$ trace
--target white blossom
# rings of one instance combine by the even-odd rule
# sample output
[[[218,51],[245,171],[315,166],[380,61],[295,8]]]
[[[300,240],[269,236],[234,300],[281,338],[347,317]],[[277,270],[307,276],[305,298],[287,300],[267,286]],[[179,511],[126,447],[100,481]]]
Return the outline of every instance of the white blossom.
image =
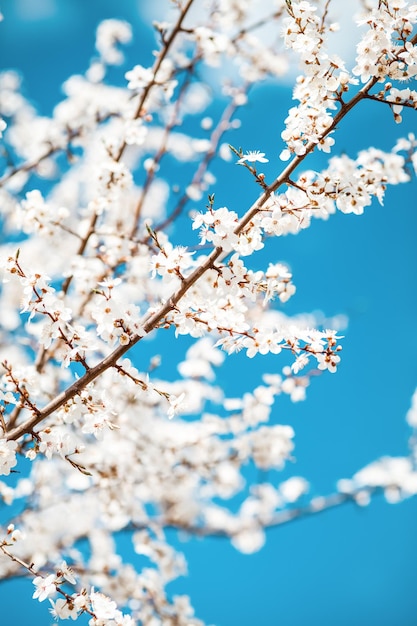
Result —
[[[51,607],[50,612],[56,620],[63,619],[69,619],[76,620],[78,617],[78,612],[76,608],[70,604],[68,600],[63,598],[59,598],[54,601],[50,599]]]
[[[12,468],[16,466],[17,462],[16,453],[17,443],[14,441],[8,441],[3,438],[0,441],[0,475],[9,475]]]
[[[125,76],[128,83],[128,89],[134,90],[139,89],[145,87],[150,84],[153,79],[153,73],[151,68],[145,68],[137,64],[132,70],[126,72]]]
[[[32,581],[36,588],[34,592],[32,597],[39,600],[39,602],[43,602],[44,600],[53,596],[56,592],[55,576],[51,574],[45,578],[41,576],[35,577],[33,581]]]
[[[250,151],[248,152],[239,159],[237,163],[241,164],[245,162],[253,163],[254,162],[266,163],[269,159],[265,158],[265,153],[259,152],[261,151],[255,150],[257,151]]]
[[[132,37],[132,32],[131,27],[127,22],[113,19],[108,19],[101,22],[97,28],[96,41],[96,47],[103,61],[110,65],[118,65],[122,63],[124,59],[123,55],[119,49],[117,49],[116,44],[121,43],[128,43]]]
[[[105,595],[99,592],[92,590],[90,594],[90,598],[93,612],[98,620],[106,620],[115,618],[117,611],[117,606],[115,602]]]

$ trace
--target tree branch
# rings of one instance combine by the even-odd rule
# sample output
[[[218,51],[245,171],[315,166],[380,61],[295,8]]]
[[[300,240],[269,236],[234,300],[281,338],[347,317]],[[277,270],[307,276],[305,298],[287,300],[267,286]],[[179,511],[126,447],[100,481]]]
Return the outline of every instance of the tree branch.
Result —
[[[210,269],[215,267],[215,262],[223,257],[225,251],[220,247],[216,247],[201,265],[194,270],[188,277],[182,279],[182,284],[172,295],[157,311],[146,316],[142,324],[144,334],[133,334],[128,345],[120,346],[95,366],[90,369],[79,379],[61,393],[42,409],[6,434],[7,440],[15,440],[32,431],[34,427],[77,395],[89,384],[108,369],[116,364],[118,360],[145,336],[155,329],[174,308],[191,287]],[[263,208],[266,202],[278,188],[287,182],[294,171],[316,147],[316,142],[311,142],[307,145],[304,155],[295,156],[279,176],[270,184],[242,218],[234,233],[238,234],[243,231],[247,225]],[[377,78],[372,78],[349,102],[343,103],[328,129],[323,134],[322,139],[335,129],[340,121],[348,114],[351,109],[364,99],[369,91],[377,82]],[[191,0],[187,6],[191,5]]]

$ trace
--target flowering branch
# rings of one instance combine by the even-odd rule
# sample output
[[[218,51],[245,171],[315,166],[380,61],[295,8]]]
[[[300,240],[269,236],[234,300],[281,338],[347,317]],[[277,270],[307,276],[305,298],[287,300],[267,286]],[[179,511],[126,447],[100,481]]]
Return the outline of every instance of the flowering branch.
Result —
[[[81,392],[84,388],[111,367],[145,336],[157,328],[177,305],[194,284],[209,270],[215,268],[216,261],[222,259],[224,255],[224,249],[219,245],[208,256],[188,277],[183,278],[180,286],[171,296],[156,312],[148,314],[141,322],[142,334],[133,334],[128,344],[119,346],[108,356],[95,366],[90,368],[84,375],[56,397],[42,409],[38,409],[37,413],[7,433],[7,440],[15,440],[33,431],[34,427]],[[239,235],[263,209],[270,198],[280,187],[290,181],[290,177],[295,170],[316,147],[317,143],[312,141],[307,144],[304,154],[294,157],[278,177],[269,185],[243,216],[233,233]],[[377,82],[377,78],[371,78],[364,87],[347,102],[343,104],[329,128],[325,130],[321,138],[325,137],[336,128],[343,118],[360,102],[364,99],[369,91]]]

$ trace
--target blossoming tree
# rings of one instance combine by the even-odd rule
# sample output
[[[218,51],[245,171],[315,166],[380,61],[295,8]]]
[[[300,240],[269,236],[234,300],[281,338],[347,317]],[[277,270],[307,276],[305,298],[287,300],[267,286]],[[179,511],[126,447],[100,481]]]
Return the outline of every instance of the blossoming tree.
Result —
[[[177,0],[173,21],[154,24],[158,46],[151,66],[136,65],[125,73],[125,86],[112,86],[106,76],[123,61],[122,45],[133,36],[128,23],[108,19],[97,27],[97,55],[83,76],[72,76],[64,85],[65,98],[55,108],[52,118],[40,117],[23,96],[15,73],[5,71],[0,77],[0,130],[4,154],[0,193],[4,240],[1,246],[1,322],[0,498],[8,520],[0,530],[0,577],[32,576],[35,600],[47,600],[56,619],[86,619],[95,626],[199,624],[187,596],[170,596],[165,586],[184,571],[185,560],[167,540],[166,531],[172,527],[191,535],[228,537],[239,551],[250,553],[262,548],[267,528],[350,501],[365,502],[382,488],[392,500],[417,494],[414,456],[377,460],[348,480],[339,481],[337,493],[298,505],[309,489],[306,479],[296,476],[280,482],[278,473],[292,456],[294,431],[274,418],[274,402],[283,393],[295,401],[303,400],[314,375],[335,373],[341,359],[341,337],[337,329],[311,328],[311,316],[292,318],[283,312],[295,289],[289,267],[276,261],[257,271],[252,258],[273,239],[306,230],[314,218],[324,219],[336,212],[361,214],[374,200],[382,202],[387,185],[406,183],[417,164],[415,137],[401,137],[389,153],[372,147],[355,156],[335,154],[338,124],[364,99],[389,108],[398,124],[404,107],[417,108],[417,93],[409,86],[417,73],[417,6],[402,0],[381,0],[363,8],[356,63],[352,69],[326,48],[328,37],[338,26],[331,21],[331,3],[284,0],[264,4],[261,16],[251,2],[229,0],[209,6],[196,0]],[[296,57],[301,68],[282,135],[285,147],[276,161],[276,177],[268,181],[261,168],[268,160],[264,152],[233,146],[237,110],[247,104],[250,89],[264,79],[276,80],[293,71]],[[282,374],[264,372],[262,385],[247,390],[241,398],[229,398],[216,382],[216,372],[228,355],[240,351],[249,358],[272,353],[277,360],[288,357]],[[235,210],[222,205],[213,170],[220,161],[240,164],[247,186],[258,191],[255,201]],[[159,359],[155,354],[144,364],[154,336],[163,335],[171,353],[180,334],[189,337],[187,356],[179,362],[177,380],[166,380],[158,373]],[[148,565],[137,570],[117,554],[115,536],[128,533],[133,552],[146,557]],[[226,104],[217,120],[208,115],[214,83]],[[329,156],[322,171],[306,170],[309,156],[317,150]],[[407,417],[412,428],[417,426],[417,395]],[[237,512],[227,504],[231,498],[240,502]],[[262,478],[251,483],[256,467]]]

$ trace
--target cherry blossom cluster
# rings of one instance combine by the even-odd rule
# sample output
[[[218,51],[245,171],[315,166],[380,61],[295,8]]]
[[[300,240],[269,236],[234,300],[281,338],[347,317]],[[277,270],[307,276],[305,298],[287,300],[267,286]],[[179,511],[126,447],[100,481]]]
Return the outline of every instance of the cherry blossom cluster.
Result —
[[[33,564],[28,564],[10,553],[9,548],[23,538],[22,532],[11,523],[7,529],[7,535],[0,544],[0,550],[3,555],[9,556],[32,573],[36,574],[33,582],[35,589],[32,597],[42,602],[48,599],[51,605],[50,612],[55,619],[70,619],[75,620],[84,613],[91,615],[89,622],[90,626],[99,626],[103,624],[110,626],[134,626],[134,621],[130,615],[123,615],[113,600],[102,593],[98,592],[93,587],[88,595],[85,589],[78,593],[69,594],[65,589],[66,584],[75,585],[77,581],[72,568],[63,559],[60,563],[55,574],[43,575],[34,568]],[[61,597],[57,598],[58,593]]]
[[[327,33],[337,29],[337,25],[331,24],[326,26],[322,21],[316,6],[306,1],[297,3],[289,1],[289,15],[285,19],[285,29],[284,38],[285,44],[299,55],[304,73],[298,78],[293,97],[301,103],[290,109],[288,118],[285,120],[286,128],[281,134],[288,147],[280,154],[283,160],[289,159],[292,154],[301,155],[305,154],[310,144],[316,145],[319,150],[329,152],[335,140],[329,134],[333,124],[332,112],[337,108],[337,101],[349,88],[349,83],[356,83],[348,73],[342,60],[335,56],[329,56],[326,50],[325,41]]]
[[[11,470],[17,463],[16,453],[17,443],[14,441],[8,441],[3,438],[0,441],[0,475],[9,475]]]
[[[407,182],[410,178],[405,168],[407,160],[394,152],[386,152],[373,148],[360,152],[356,160],[345,155],[332,157],[329,161],[329,167],[321,172],[308,171],[302,174],[295,183],[283,194],[276,195],[273,200],[273,207],[265,229],[268,232],[279,235],[297,231],[297,229],[308,227],[311,217],[326,218],[337,209],[344,213],[363,214],[365,207],[370,206],[375,197],[382,205],[387,185]]]
[[[281,153],[282,160],[288,160],[292,154],[303,155],[315,144],[320,151],[329,152],[334,143],[333,132],[335,125],[333,112],[343,105],[345,96],[351,87],[358,84],[358,77],[368,88],[378,82],[386,82],[385,88],[377,94],[367,96],[387,103],[391,106],[396,121],[401,122],[401,111],[404,105],[415,108],[416,97],[413,90],[394,87],[387,79],[402,82],[416,76],[416,65],[415,42],[412,36],[417,17],[416,7],[404,1],[395,2],[381,2],[358,21],[359,25],[367,24],[368,29],[357,47],[356,66],[349,72],[340,57],[326,53],[325,36],[339,28],[336,24],[325,25],[317,11],[317,7],[308,2],[289,2],[289,15],[285,20],[285,43],[299,55],[304,72],[297,80],[294,97],[300,104],[289,111],[285,129],[281,135],[288,147]]]
[[[400,0],[396,2],[382,2],[379,8],[375,8],[365,15],[358,23],[368,25],[368,30],[357,46],[356,66],[352,70],[354,75],[359,76],[362,83],[366,83],[371,77],[383,81],[387,78],[403,81],[413,77],[417,74],[416,57],[413,41],[409,39],[413,32],[417,19],[417,5],[411,5],[404,0]]]

